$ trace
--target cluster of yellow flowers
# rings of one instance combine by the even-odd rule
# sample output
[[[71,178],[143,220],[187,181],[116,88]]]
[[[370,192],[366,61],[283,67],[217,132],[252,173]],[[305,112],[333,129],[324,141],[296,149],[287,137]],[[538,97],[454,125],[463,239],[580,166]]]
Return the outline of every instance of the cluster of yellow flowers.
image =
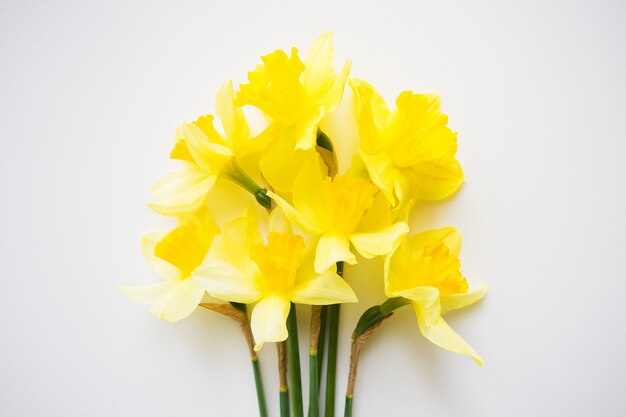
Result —
[[[381,273],[387,298],[401,298],[413,306],[421,333],[437,346],[469,356],[482,365],[480,355],[448,326],[441,316],[448,311],[469,305],[484,297],[486,285],[471,289],[460,271],[459,253],[462,236],[452,227],[412,234],[408,225],[409,214],[419,200],[440,200],[453,194],[463,182],[463,172],[456,158],[457,134],[449,129],[437,95],[401,92],[392,111],[372,85],[358,79],[349,79],[350,60],[335,74],[333,37],[328,32],[315,40],[302,62],[295,47],[288,53],[278,50],[260,58],[263,62],[248,74],[248,81],[235,92],[231,81],[226,82],[217,93],[215,112],[222,126],[216,128],[214,115],[206,115],[177,128],[170,157],[181,162],[183,170],[165,175],[152,189],[157,201],[149,206],[159,214],[176,217],[179,225],[168,233],[150,233],[141,240],[145,257],[163,281],[155,285],[121,288],[129,297],[152,305],[151,312],[163,320],[176,321],[187,317],[201,302],[206,293],[218,300],[252,305],[251,325],[256,351],[267,342],[279,342],[288,339],[286,321],[293,304],[320,305],[358,302],[354,292],[337,271],[337,262],[358,263],[357,253],[364,258],[385,256],[384,269]],[[359,134],[358,150],[349,169],[339,176],[333,144],[318,126],[323,117],[340,105],[346,84],[352,87]],[[210,213],[221,205],[211,197],[210,189],[223,180],[234,181],[252,194],[250,206],[243,207],[219,228]],[[253,136],[242,106],[252,106],[260,110],[268,121],[260,134]]]

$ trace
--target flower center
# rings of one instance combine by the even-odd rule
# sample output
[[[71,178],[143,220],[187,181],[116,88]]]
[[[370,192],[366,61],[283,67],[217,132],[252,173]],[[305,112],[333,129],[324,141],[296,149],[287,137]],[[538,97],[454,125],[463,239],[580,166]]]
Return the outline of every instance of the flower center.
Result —
[[[210,242],[202,238],[198,232],[198,225],[191,223],[179,226],[166,235],[155,247],[155,256],[164,260],[177,267],[183,272],[185,277],[189,276],[194,269],[201,263],[207,253]]]
[[[441,295],[445,295],[462,293],[466,293],[468,289],[467,281],[463,277],[460,271],[460,262],[458,258],[450,255],[450,250],[446,245],[440,242],[425,242],[411,261],[408,266],[405,272],[401,274],[404,279],[403,286],[405,289],[414,288],[420,286],[428,286],[438,288]]]
[[[373,205],[374,200],[374,196],[378,190],[374,185],[367,181],[356,178],[350,178],[343,176],[339,176],[332,179],[326,178],[324,183],[325,191],[329,204],[330,220],[329,229],[346,234],[353,232],[360,221],[363,213]]]
[[[301,255],[304,249],[304,239],[300,236],[270,232],[268,236],[268,245],[258,244],[251,247],[251,258],[257,265],[261,271],[263,283],[266,291],[286,292],[293,286]]]

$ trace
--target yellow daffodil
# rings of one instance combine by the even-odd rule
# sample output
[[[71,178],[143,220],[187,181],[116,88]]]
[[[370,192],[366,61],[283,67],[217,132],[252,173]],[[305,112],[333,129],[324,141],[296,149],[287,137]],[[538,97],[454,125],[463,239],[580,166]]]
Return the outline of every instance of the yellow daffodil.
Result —
[[[124,286],[119,287],[122,292],[134,300],[145,303],[152,304],[151,312],[162,320],[173,322],[187,317],[200,303],[206,290],[191,276],[195,269],[200,265],[206,254],[214,237],[219,232],[206,207],[193,214],[181,217],[179,226],[168,233],[150,233],[142,238],[142,248],[145,258],[163,282],[158,284],[134,287]]]
[[[290,55],[281,50],[277,50],[261,58],[263,62],[248,74],[249,83],[241,85],[235,101],[239,105],[252,105],[258,107],[272,119],[273,124],[281,127],[280,131],[260,158],[260,168],[264,176],[275,189],[284,192],[289,192],[294,178],[303,162],[308,158],[310,153],[301,150],[312,150],[316,142],[316,136],[319,122],[325,114],[334,110],[339,106],[350,69],[350,61],[346,62],[340,73],[334,74],[334,50],[332,34],[326,33],[315,40],[307,53],[304,63],[300,60],[296,47],[291,49]]]
[[[390,111],[384,100],[372,86],[361,80],[351,79],[350,84],[356,95],[357,117],[360,136],[359,154],[366,166],[372,180],[383,192],[391,204],[403,203],[410,200],[440,200],[454,193],[462,184],[464,176],[460,165],[455,156],[457,145],[456,133],[447,128],[447,116],[440,112],[440,97],[435,94],[415,94],[410,91],[404,91],[397,97],[395,110]]]
[[[181,160],[185,169],[165,175],[153,186],[152,191],[159,201],[148,206],[162,215],[177,215],[192,212],[202,205],[218,177],[228,178],[238,183],[252,192],[256,192],[254,182],[240,168],[238,160],[262,148],[273,134],[270,127],[257,137],[251,138],[248,124],[241,109],[233,104],[233,84],[229,81],[222,86],[217,95],[216,102],[216,111],[224,129],[224,136],[214,128],[214,117],[210,115],[202,116],[192,123],[185,123],[176,130],[176,143],[170,155],[172,159]]]
[[[388,297],[402,297],[410,301],[414,308],[421,333],[431,342],[450,351],[470,356],[480,367],[484,363],[478,353],[456,333],[450,327],[441,316],[446,312],[464,307],[476,302],[484,296],[487,289],[486,285],[482,285],[470,291],[466,280],[460,272],[460,262],[458,256],[461,244],[461,234],[450,226],[440,229],[423,232],[406,238],[391,255],[387,257],[385,264],[385,290]]]
[[[370,182],[361,178],[344,175],[332,178],[325,176],[322,171],[322,164],[318,156],[314,155],[302,168],[295,180],[292,197],[293,205],[273,192],[267,194],[283,209],[288,219],[308,234],[320,236],[316,251],[315,270],[321,272],[337,262],[342,261],[352,264],[356,263],[355,255],[350,251],[350,243],[363,257],[370,258],[389,253],[403,235],[408,232],[407,222],[391,223],[388,204],[383,197],[377,199],[378,189]],[[370,211],[376,214],[369,216],[363,216]]]
[[[255,350],[260,349],[264,342],[276,342],[285,340],[287,336],[286,320],[289,313],[291,302],[300,304],[323,305],[357,301],[355,294],[346,282],[331,269],[319,274],[313,270],[314,248],[310,241],[306,243],[301,236],[293,234],[288,223],[279,209],[274,210],[270,218],[267,242],[264,242],[258,227],[255,213],[250,207],[243,216],[233,220],[225,225],[220,236],[216,237],[209,254],[203,263],[193,274],[196,280],[201,283],[212,296],[225,301],[250,304],[256,303],[251,315],[251,325],[256,343]]]

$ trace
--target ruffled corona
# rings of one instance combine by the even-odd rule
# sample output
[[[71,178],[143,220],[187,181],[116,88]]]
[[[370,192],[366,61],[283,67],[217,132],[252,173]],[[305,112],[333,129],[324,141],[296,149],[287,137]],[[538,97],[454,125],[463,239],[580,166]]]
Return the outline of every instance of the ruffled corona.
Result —
[[[402,297],[410,301],[414,308],[421,333],[433,343],[445,349],[470,356],[478,364],[482,366],[483,362],[477,352],[449,327],[441,315],[451,310],[460,308],[474,303],[483,297],[487,288],[483,285],[470,291],[467,282],[460,272],[460,262],[458,258],[461,244],[461,234],[450,226],[442,229],[428,231],[407,237],[385,261],[385,290],[388,297]]]
[[[456,134],[447,127],[447,116],[441,113],[439,96],[434,94],[415,94],[409,91],[402,92],[396,101],[397,109],[390,111],[383,99],[372,86],[361,80],[351,79],[350,84],[356,95],[357,120],[360,135],[359,154],[363,161],[373,182],[380,188],[392,205],[419,200],[440,200],[454,193],[461,185],[464,177],[461,167],[455,157],[457,146]]]

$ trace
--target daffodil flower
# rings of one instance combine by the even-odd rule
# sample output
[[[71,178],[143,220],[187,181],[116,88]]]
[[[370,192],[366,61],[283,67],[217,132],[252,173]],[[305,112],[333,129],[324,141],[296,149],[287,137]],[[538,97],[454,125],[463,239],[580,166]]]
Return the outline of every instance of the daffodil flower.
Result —
[[[384,100],[372,86],[361,80],[351,79],[350,84],[356,95],[357,109],[357,120],[360,136],[359,154],[366,166],[372,180],[382,191],[392,205],[401,204],[410,200],[440,200],[454,193],[462,184],[464,176],[460,165],[455,156],[457,145],[456,133],[447,128],[447,116],[440,112],[440,97],[435,94],[415,94],[410,91],[404,91],[397,97],[395,110],[390,111]]]
[[[260,109],[272,119],[273,124],[281,127],[275,138],[261,156],[260,169],[264,176],[275,189],[284,192],[288,192],[294,178],[303,162],[309,157],[310,151],[314,149],[319,122],[325,114],[334,110],[339,106],[351,66],[349,59],[339,74],[334,73],[334,50],[332,34],[326,33],[315,40],[307,53],[304,63],[300,60],[296,47],[292,48],[290,55],[279,49],[261,58],[263,62],[248,74],[249,83],[241,85],[235,101],[239,105],[253,105]]]
[[[159,201],[148,206],[162,215],[177,215],[192,212],[200,207],[206,199],[207,195],[219,177],[231,179],[253,193],[259,188],[249,176],[240,168],[238,160],[263,148],[273,135],[272,127],[255,137],[250,137],[249,126],[241,109],[233,104],[233,84],[228,80],[219,90],[216,100],[216,111],[224,129],[224,135],[220,134],[214,127],[212,115],[204,115],[192,123],[186,123],[176,128],[176,143],[170,155],[172,159],[181,160],[184,166],[183,170],[165,175],[153,187],[151,191]]]
[[[375,198],[379,190],[370,182],[361,178],[344,175],[331,178],[323,174],[319,157],[315,154],[302,168],[295,180],[292,197],[293,205],[272,191],[267,193],[284,211],[288,219],[308,234],[320,236],[316,251],[315,270],[321,272],[340,260],[354,265],[357,259],[350,249],[350,243],[365,259],[389,253],[403,235],[408,232],[407,222],[398,222],[391,224],[389,205],[383,198]],[[366,220],[365,214],[371,214]]]
[[[195,269],[200,265],[206,254],[214,237],[219,232],[206,207],[193,214],[181,217],[179,226],[168,233],[151,233],[144,236],[141,243],[144,256],[150,265],[163,282],[154,285],[138,286],[120,286],[119,289],[127,296],[137,301],[152,304],[151,312],[159,318],[163,320],[172,322],[180,320],[190,315],[202,300],[205,290],[192,276]]]
[[[431,342],[450,351],[470,356],[481,367],[483,362],[479,354],[453,330],[441,316],[447,312],[473,304],[484,296],[487,289],[486,285],[482,285],[470,291],[467,282],[460,272],[460,262],[458,256],[461,244],[461,234],[450,226],[441,229],[428,231],[407,237],[385,261],[385,292],[388,297],[402,297],[410,301],[413,306],[421,333]]]
[[[291,228],[279,209],[275,209],[270,217],[267,241],[264,242],[258,227],[255,213],[250,207],[244,215],[231,221],[223,227],[221,235],[216,237],[209,254],[199,268],[194,271],[193,275],[196,280],[201,283],[212,296],[225,301],[249,304],[256,303],[251,316],[251,327],[256,343],[255,350],[260,349],[265,342],[276,342],[284,340],[288,337],[286,323],[291,303],[318,305],[352,302],[357,302],[355,294],[346,282],[331,269],[319,274],[313,270],[314,249],[310,241],[306,243],[302,237],[292,233]]]

